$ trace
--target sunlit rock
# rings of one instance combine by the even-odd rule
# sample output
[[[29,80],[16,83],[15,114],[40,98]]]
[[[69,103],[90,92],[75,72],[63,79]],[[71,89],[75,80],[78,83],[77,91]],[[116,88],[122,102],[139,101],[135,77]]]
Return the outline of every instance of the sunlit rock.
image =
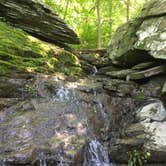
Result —
[[[162,17],[151,18],[144,21],[136,33],[138,37],[137,41],[135,44],[135,48],[137,49],[144,50],[148,51],[149,54],[155,58],[159,59],[163,59],[166,60],[166,55],[165,57],[166,51],[166,35],[165,28],[164,28],[166,25],[166,16],[162,16]]]

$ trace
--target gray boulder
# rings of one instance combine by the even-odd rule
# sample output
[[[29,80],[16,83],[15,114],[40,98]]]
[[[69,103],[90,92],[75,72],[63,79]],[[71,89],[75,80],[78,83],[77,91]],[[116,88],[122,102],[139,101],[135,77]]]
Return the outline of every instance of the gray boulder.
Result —
[[[137,29],[140,25],[143,22],[140,20],[134,20],[136,21],[132,21],[128,22],[117,29],[117,30],[113,35],[111,38],[110,43],[109,41],[107,52],[108,50],[109,57],[115,65],[116,64],[117,64],[121,66],[127,65],[132,66],[133,64],[137,64],[139,61],[140,63],[144,61],[144,57],[146,60],[146,56],[144,56],[144,52],[136,50],[133,47],[137,39],[135,34],[136,34]]]
[[[145,62],[150,61],[156,59],[162,59],[162,63],[165,63],[166,56],[166,28],[165,30],[166,22],[166,11],[165,7],[166,1],[164,0],[155,1],[157,0],[147,4],[142,11],[140,18],[133,21],[130,21],[123,25],[119,28],[117,30],[112,37],[108,45],[108,51],[109,57],[115,65],[116,64],[117,64],[124,67],[125,66],[133,66],[142,62]]]
[[[125,121],[121,127],[121,133],[118,134],[116,130],[112,134],[116,136],[116,139],[111,142],[110,149],[110,153],[113,157],[116,160],[125,162],[126,158],[128,158],[127,154],[130,153],[134,154],[133,153],[135,150],[140,156],[143,155],[144,157],[144,152],[148,152],[150,155],[148,161],[150,163],[161,163],[165,164],[166,160],[165,161],[166,153],[166,142],[165,144],[166,136],[166,132],[165,134],[166,126],[166,111],[161,101],[157,99],[150,99],[143,104],[143,106],[136,110],[133,114],[134,115],[127,115],[130,119],[132,116],[132,120],[126,124]],[[121,121],[119,121],[119,124],[121,124]],[[141,158],[142,162],[145,162],[142,160]]]
[[[166,23],[166,16],[161,16],[163,17],[158,17],[150,18],[144,21],[137,31],[136,33],[137,37],[138,38],[136,43],[135,44],[135,49],[144,50],[148,52],[151,56],[157,59],[162,59],[166,60]]]
[[[166,0],[152,0],[146,4],[143,8],[142,10],[141,17],[157,16],[166,14]]]

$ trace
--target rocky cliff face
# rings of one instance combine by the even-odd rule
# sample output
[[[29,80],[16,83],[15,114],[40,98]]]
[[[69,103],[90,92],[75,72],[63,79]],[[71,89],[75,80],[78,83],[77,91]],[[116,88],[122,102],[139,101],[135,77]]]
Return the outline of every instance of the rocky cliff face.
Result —
[[[165,132],[166,126],[166,96],[165,51],[165,38],[163,38],[165,32],[164,21],[165,17],[164,0],[153,1],[147,5],[143,11],[140,19],[127,23],[118,29],[111,40],[108,50],[109,55],[100,56],[98,55],[84,55],[76,56],[59,48],[50,45],[30,36],[26,33],[18,29],[14,28],[3,22],[0,23],[1,42],[0,47],[0,68],[1,72],[0,81],[0,163],[4,166],[25,165],[54,166],[52,165],[63,166],[114,166],[128,163],[138,165],[145,165],[166,166],[166,136]]]

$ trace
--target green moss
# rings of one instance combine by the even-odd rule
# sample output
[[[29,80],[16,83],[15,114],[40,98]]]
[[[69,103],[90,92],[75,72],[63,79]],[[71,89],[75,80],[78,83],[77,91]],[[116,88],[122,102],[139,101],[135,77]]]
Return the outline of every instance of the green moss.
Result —
[[[38,72],[50,74],[51,73],[58,72],[62,72],[68,75],[72,75],[77,74],[81,71],[80,68],[79,62],[75,55],[65,51],[64,50],[41,41],[31,36],[19,29],[13,27],[1,21],[0,22],[0,75],[3,75],[14,72]]]
[[[77,57],[74,55],[68,52],[63,50],[59,50],[58,54],[55,55],[56,59],[58,59],[57,63],[56,61],[54,68],[55,66],[55,70],[59,71],[67,75],[71,75],[72,76],[76,74],[81,73],[81,66]]]
[[[137,99],[144,100],[146,98],[145,94],[142,92],[138,93],[133,97]]]

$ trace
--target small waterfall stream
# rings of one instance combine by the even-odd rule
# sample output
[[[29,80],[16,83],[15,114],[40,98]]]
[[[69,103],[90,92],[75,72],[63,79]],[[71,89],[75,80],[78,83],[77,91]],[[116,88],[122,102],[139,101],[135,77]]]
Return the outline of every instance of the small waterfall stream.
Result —
[[[46,157],[44,153],[42,151],[39,155],[39,166],[47,166],[46,161]]]
[[[95,76],[97,74],[98,70],[95,65],[94,67],[93,65],[92,72],[92,76]]]
[[[100,142],[96,140],[93,140],[85,147],[84,152],[84,157],[83,155],[84,159],[83,166],[115,166],[110,160],[107,152],[103,146]]]
[[[67,100],[71,99],[69,97],[69,90],[65,88],[63,87],[65,86],[62,86],[57,90],[56,95],[56,99],[62,102],[66,100]]]
[[[31,91],[33,96],[31,97],[33,98],[32,102],[35,106],[36,112],[37,112],[35,118],[32,120],[39,122],[34,124],[32,132],[34,135],[34,142],[39,146],[46,143],[48,135],[49,134],[52,136],[54,134],[56,138],[56,132],[54,133],[55,129],[52,126],[56,125],[56,119],[58,119],[58,115],[61,119],[68,117],[64,114],[68,112],[68,115],[73,115],[73,119],[71,117],[71,122],[69,121],[70,125],[71,124],[69,135],[65,136],[70,138],[73,131],[79,129],[79,126],[80,125],[81,130],[79,134],[82,136],[80,133],[85,133],[85,142],[80,146],[82,147],[85,143],[87,139],[86,138],[88,135],[88,140],[91,140],[84,150],[83,161],[82,166],[115,166],[110,161],[109,156],[106,150],[102,144],[98,141],[95,134],[93,134],[92,129],[93,127],[91,126],[88,118],[86,118],[86,111],[82,112],[78,109],[84,109],[84,105],[86,105],[85,109],[89,109],[89,107],[93,107],[92,109],[96,111],[99,118],[102,122],[102,127],[106,128],[108,125],[108,118],[105,107],[104,103],[98,91],[92,87],[88,88],[89,91],[84,93],[88,96],[89,94],[91,98],[88,98],[87,103],[83,101],[87,99],[82,99],[79,90],[74,82],[69,82],[62,80],[58,81],[53,84],[52,88],[49,92],[51,91],[48,96],[46,95],[46,99],[52,100],[48,102],[43,102],[45,96],[44,95],[46,92],[43,82],[38,82]],[[35,164],[39,166],[46,166],[50,165],[50,161],[53,158],[49,158],[44,150],[41,150],[35,160]],[[66,166],[65,153],[56,153],[56,151],[53,155],[55,163],[54,162],[55,166]],[[26,98],[27,94],[25,94],[31,90],[27,85],[26,90],[22,89],[22,99]],[[93,80],[98,70],[94,65],[92,75],[90,76]],[[1,161],[1,166],[6,166],[8,165],[5,159]],[[57,112],[54,109],[55,105],[61,111]],[[57,130],[62,136],[67,134]],[[74,123],[78,118],[78,126],[77,126]],[[62,109],[62,112],[60,106],[67,108],[68,109]],[[58,121],[57,121],[61,126],[64,124]],[[76,126],[78,128],[74,128]],[[76,120],[74,118],[77,118]],[[72,125],[75,125],[74,127]]]
[[[6,159],[3,159],[2,162],[2,166],[7,166],[7,164]]]
[[[109,121],[107,113],[106,114],[104,106],[100,98],[97,93],[98,92],[94,90],[93,94],[94,92],[94,96],[97,106],[97,111],[99,111],[99,114],[100,112],[102,118],[104,122],[104,127],[107,129],[109,126]]]

